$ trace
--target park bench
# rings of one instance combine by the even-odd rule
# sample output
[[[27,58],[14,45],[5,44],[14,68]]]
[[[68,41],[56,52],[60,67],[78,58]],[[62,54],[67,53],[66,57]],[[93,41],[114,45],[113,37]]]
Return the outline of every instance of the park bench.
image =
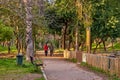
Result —
[[[30,56],[31,63],[37,67],[38,69],[39,66],[43,67],[43,63],[42,62],[40,59],[40,57],[39,59],[36,55],[34,58],[34,61],[32,56],[31,58]]]

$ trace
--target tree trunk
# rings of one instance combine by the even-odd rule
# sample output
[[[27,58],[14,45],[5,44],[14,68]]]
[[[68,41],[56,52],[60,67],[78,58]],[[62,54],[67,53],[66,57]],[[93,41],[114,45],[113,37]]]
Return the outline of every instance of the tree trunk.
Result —
[[[63,49],[67,48],[66,47],[65,40],[66,42],[66,27],[65,25],[63,36]]]
[[[23,44],[23,40],[21,40],[21,52],[24,53],[23,49],[24,51],[23,47],[24,49]]]
[[[34,42],[34,46],[33,44],[34,48],[34,53],[36,53],[36,35],[33,42]]]
[[[92,42],[93,42],[91,37],[90,44],[90,50],[92,50]]]
[[[84,43],[81,43],[81,51],[83,51],[84,47]]]
[[[96,53],[96,49],[97,49],[98,45],[100,45],[101,41],[97,43],[96,46],[96,47],[93,52],[94,53]]]
[[[62,45],[61,45],[64,50],[64,33],[62,36],[62,40],[61,41]]]
[[[33,44],[32,31],[32,0],[23,0],[25,4],[26,16],[26,26],[27,24],[26,33],[26,48],[27,46],[26,51],[26,60],[30,60],[28,61],[33,60],[34,54],[34,48]]]
[[[20,51],[20,41],[17,35],[17,41],[16,39],[17,43],[16,41],[16,47],[19,55]]]
[[[78,42],[78,24],[76,27],[76,42],[75,46],[75,50],[77,53],[79,49]]]
[[[112,49],[114,53],[114,44],[113,46],[114,40],[112,38]]]
[[[65,40],[66,42],[66,36],[67,28],[68,26],[66,22],[64,27],[63,25],[63,36],[62,40],[63,38],[62,43],[62,48],[65,49],[66,49],[66,45]]]
[[[5,47],[5,41],[3,41],[3,47]]]
[[[90,40],[91,42],[90,37],[90,27],[87,27],[86,30],[86,49],[87,53],[91,53],[90,46]]]
[[[70,50],[72,41],[71,39],[73,38],[70,36],[69,37],[69,41],[68,46],[68,50]]]
[[[103,42],[104,50],[105,51],[106,51],[106,47],[104,39],[102,42]]]
[[[25,43],[23,38],[22,43],[21,50],[22,54],[26,55],[25,54]]]
[[[10,41],[8,41],[8,54],[10,54],[10,49],[11,51],[10,46]]]

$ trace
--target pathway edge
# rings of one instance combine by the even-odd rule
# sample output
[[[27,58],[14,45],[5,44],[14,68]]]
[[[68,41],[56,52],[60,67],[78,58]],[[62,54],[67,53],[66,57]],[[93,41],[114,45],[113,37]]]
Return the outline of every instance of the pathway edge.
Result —
[[[42,66],[41,69],[41,70],[45,79],[46,80],[48,80],[44,70]]]

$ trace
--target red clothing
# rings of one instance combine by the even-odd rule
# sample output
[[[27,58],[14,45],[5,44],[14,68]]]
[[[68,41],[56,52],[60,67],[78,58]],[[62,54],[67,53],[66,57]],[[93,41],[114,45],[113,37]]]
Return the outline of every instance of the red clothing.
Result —
[[[47,51],[48,49],[48,47],[45,43],[44,48],[44,50]]]

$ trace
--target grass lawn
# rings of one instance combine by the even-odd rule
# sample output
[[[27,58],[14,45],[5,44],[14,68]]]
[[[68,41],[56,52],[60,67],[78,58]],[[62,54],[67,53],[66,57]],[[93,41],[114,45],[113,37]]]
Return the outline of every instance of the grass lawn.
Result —
[[[25,59],[22,66],[16,64],[16,59],[0,59],[0,80],[25,80],[22,78],[27,77],[27,75],[28,73],[31,77],[33,73],[34,74],[40,75],[40,77],[38,76],[36,77],[38,78],[34,78],[40,80],[44,80],[42,74],[41,70],[40,69],[35,67],[35,66],[30,63],[25,61]],[[29,80],[33,80],[34,79],[29,79]],[[35,75],[33,76],[35,77]]]

